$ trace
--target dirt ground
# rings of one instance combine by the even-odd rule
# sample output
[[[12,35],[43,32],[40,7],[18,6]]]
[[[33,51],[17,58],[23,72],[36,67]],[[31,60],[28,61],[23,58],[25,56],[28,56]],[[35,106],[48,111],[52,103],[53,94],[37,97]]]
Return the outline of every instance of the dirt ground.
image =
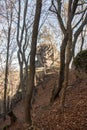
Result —
[[[84,76],[83,76],[79,79],[76,77],[73,71],[71,71],[69,77],[69,83],[66,94],[66,98],[64,111],[63,115],[60,110],[60,98],[56,100],[52,106],[49,106],[50,99],[51,95],[55,82],[59,81],[58,80],[58,76],[55,72],[55,74],[51,74],[47,76],[46,77],[44,81],[37,87],[38,92],[35,98],[35,102],[33,103],[32,110],[32,116],[33,124],[35,127],[35,129],[33,130],[87,130],[87,78]],[[18,103],[14,109],[14,112],[17,117],[17,121],[9,128],[5,130],[28,130],[28,128],[26,125],[24,117],[24,102],[22,101]],[[0,120],[0,130],[2,130],[2,129],[5,125],[10,123],[9,118],[8,116],[7,119],[5,122],[2,120]]]

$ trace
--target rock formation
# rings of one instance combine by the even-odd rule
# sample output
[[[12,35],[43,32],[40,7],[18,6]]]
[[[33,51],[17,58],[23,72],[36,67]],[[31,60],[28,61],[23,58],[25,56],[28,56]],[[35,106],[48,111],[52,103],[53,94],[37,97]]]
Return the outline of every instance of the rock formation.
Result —
[[[36,67],[48,67],[55,66],[59,66],[59,53],[55,44],[40,44],[37,48],[37,55],[36,53],[37,56]]]

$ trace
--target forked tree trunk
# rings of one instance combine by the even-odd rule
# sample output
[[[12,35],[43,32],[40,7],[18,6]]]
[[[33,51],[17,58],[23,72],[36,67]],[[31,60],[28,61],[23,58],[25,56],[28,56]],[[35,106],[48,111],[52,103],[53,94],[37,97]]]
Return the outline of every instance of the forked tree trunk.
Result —
[[[32,125],[31,112],[31,102],[33,90],[34,84],[35,69],[35,60],[36,50],[37,42],[38,32],[40,17],[42,4],[42,0],[37,0],[36,5],[36,10],[34,22],[33,29],[32,40],[31,45],[30,60],[30,66],[29,71],[30,69],[29,78],[29,82],[27,83],[29,83],[27,87],[26,97],[25,102],[25,119],[26,123],[30,124],[30,127]]]
[[[65,28],[65,26],[63,22],[63,21],[60,11],[61,11],[61,7],[62,3],[61,0],[59,1],[57,1],[58,7],[58,11],[53,0],[52,1],[52,5],[50,6],[55,8],[54,9],[53,11],[51,7],[51,11],[56,13],[58,18],[59,23],[62,31],[64,35],[64,38],[66,38],[65,35],[66,37],[66,32],[67,34],[67,41],[66,39],[64,44],[64,42],[62,42],[62,46],[64,50],[61,49],[60,62],[60,67],[59,80],[59,84],[58,88],[55,87],[53,91],[53,95],[52,96],[51,101],[53,101],[58,97],[61,90],[62,88],[61,103],[62,108],[64,108],[65,97],[66,93],[66,89],[68,84],[68,80],[69,66],[72,56],[74,56],[75,47],[78,37],[82,31],[84,27],[87,23],[87,15],[85,15],[85,17],[82,23],[80,24],[78,23],[80,22],[76,22],[80,25],[79,27],[78,29],[76,24],[74,28],[72,26],[72,22],[75,15],[76,9],[77,9],[79,0],[69,0],[68,3],[68,9],[67,24]],[[67,43],[68,44],[67,48],[68,46],[67,55],[65,59],[66,49],[65,51]],[[73,37],[73,43],[72,40],[72,35]],[[83,13],[82,18],[84,15]],[[72,55],[71,53],[72,50]],[[54,11],[55,10],[57,11]]]
[[[68,39],[66,49],[66,59],[65,63],[66,61],[65,66],[64,77],[64,81],[62,85],[62,89],[61,98],[61,105],[60,103],[61,107],[62,113],[64,111],[64,107],[66,94],[66,90],[68,85],[68,81],[69,71],[69,66],[71,59],[72,55],[71,57],[72,52],[71,54],[72,42],[72,32],[71,25],[71,21],[69,21],[68,31],[69,31],[68,35]]]
[[[7,92],[8,80],[9,68],[8,64],[9,66],[9,54],[10,40],[11,27],[11,23],[10,26],[8,28],[8,35],[7,48],[6,61],[5,75],[4,86],[4,98],[3,105],[4,117],[4,121],[6,119],[7,105],[6,101],[7,103]]]
[[[20,76],[19,74],[20,78],[20,85],[18,87],[18,92],[21,88],[22,92],[22,96],[23,100],[25,96],[24,89],[24,85],[23,76],[24,78],[23,71],[23,65],[25,61],[25,58],[24,57],[26,49],[24,49],[24,46],[26,46],[26,39],[28,38],[24,39],[24,35],[26,35],[25,31],[26,19],[28,4],[28,0],[25,0],[24,6],[24,10],[22,11],[21,5],[21,0],[18,0],[18,14],[17,29],[17,39],[16,37],[18,48],[18,53],[17,51],[19,65],[20,69]],[[22,25],[21,24],[21,10],[23,15],[23,21]],[[23,26],[21,28],[20,30],[20,26],[21,26]],[[25,39],[25,43],[24,41]]]
[[[69,0],[68,13],[68,14],[67,29],[64,28],[63,23],[61,26],[61,21],[62,23],[60,16],[59,19],[60,17],[60,22],[59,20],[61,28],[64,33],[64,39],[62,43],[62,44],[61,48],[62,46],[60,53],[60,66],[59,81],[58,88],[55,94],[54,99],[55,100],[58,96],[59,98],[59,95],[62,89],[63,89],[61,98],[61,102],[63,102],[60,104],[64,104],[65,98],[65,93],[68,82],[68,78],[69,66],[70,61],[71,57],[70,59],[71,52],[72,38],[72,31],[71,26],[72,16],[71,18],[72,14],[71,16],[72,12],[71,10],[72,0]],[[66,54],[67,51],[67,56]],[[59,14],[57,15],[59,16]]]

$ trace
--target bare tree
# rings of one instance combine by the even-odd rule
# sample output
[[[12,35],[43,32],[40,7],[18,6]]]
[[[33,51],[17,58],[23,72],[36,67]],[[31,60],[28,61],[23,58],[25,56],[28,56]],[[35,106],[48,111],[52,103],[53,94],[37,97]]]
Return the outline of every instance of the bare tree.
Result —
[[[38,30],[40,19],[41,10],[42,4],[42,0],[37,0],[36,3],[36,9],[34,21],[33,29],[32,38],[31,44],[30,59],[30,65],[29,70],[30,68],[29,78],[29,82],[27,88],[26,96],[25,105],[25,118],[26,122],[30,124],[31,125],[32,125],[31,114],[31,102],[33,89],[34,85],[34,81],[35,69],[35,62],[36,48],[37,44]]]
[[[6,59],[5,72],[4,87],[4,101],[3,105],[4,115],[4,119],[6,119],[7,109],[7,102],[6,104],[7,100],[7,90],[8,82],[9,68],[9,62],[10,58],[9,60],[10,56],[10,48],[11,38],[12,24],[13,15],[14,3],[10,1],[5,1],[7,0],[3,1],[5,2],[6,9],[6,13],[7,27],[7,48]],[[10,4],[9,6],[9,2],[11,2]],[[9,12],[10,9],[10,14]]]
[[[84,19],[82,23],[81,24],[81,19],[80,19],[79,19],[76,24],[75,22],[74,28],[72,25],[73,19],[76,18],[76,14],[77,14],[81,13],[78,10],[78,6],[81,6],[81,4],[79,4],[80,0],[75,1],[77,0],[72,1],[74,0],[69,0],[68,5],[67,22],[65,26],[61,13],[62,4],[63,4],[61,0],[60,1],[56,1],[57,2],[57,6],[56,8],[55,1],[55,0],[52,0],[52,6],[50,8],[51,11],[55,13],[56,13],[57,18],[59,22],[61,30],[62,30],[64,37],[62,41],[61,47],[60,50],[60,66],[59,79],[59,83],[57,89],[53,95],[53,100],[54,100],[58,97],[61,90],[62,90],[61,101],[62,109],[64,108],[65,96],[65,94],[68,83],[69,66],[71,59],[74,54],[75,47],[78,37],[82,31],[83,27],[87,24],[87,16],[86,12],[87,8],[85,6],[85,10],[82,11],[80,17],[81,15],[81,18],[84,16]]]
[[[18,0],[18,10],[19,8],[18,12],[18,16],[17,29],[17,38],[18,52],[18,58],[20,69],[20,83],[19,90],[21,86],[22,90],[23,88],[22,89],[23,83],[23,64],[24,60],[23,55],[25,52],[23,52],[23,47],[22,49],[23,45],[22,45],[24,33],[26,22],[27,9],[28,5],[27,7],[28,3],[28,0],[25,1],[23,15],[23,20],[22,29],[20,30],[20,28],[21,24],[20,26],[21,22],[21,19],[20,21],[21,17],[21,2],[22,1]],[[21,35],[20,32],[21,31]]]

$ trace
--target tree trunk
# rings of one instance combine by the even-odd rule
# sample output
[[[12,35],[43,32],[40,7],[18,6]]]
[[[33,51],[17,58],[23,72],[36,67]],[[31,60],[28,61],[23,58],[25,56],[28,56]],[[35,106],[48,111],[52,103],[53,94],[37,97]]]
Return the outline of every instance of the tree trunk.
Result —
[[[59,94],[62,88],[62,85],[64,80],[64,76],[65,64],[65,52],[68,38],[68,35],[67,32],[62,43],[60,54],[60,65],[59,78],[58,82],[59,80],[59,82],[57,87],[54,87],[52,94],[51,101],[50,99],[51,104],[54,100],[56,100],[57,97],[59,97]]]
[[[25,96],[25,91],[23,77],[24,79],[23,70],[23,65],[25,61],[25,56],[24,58],[26,49],[24,47],[26,46],[26,42],[27,36],[26,38],[25,40],[24,38],[25,42],[23,42],[24,35],[26,35],[25,31],[26,19],[28,4],[28,0],[25,0],[24,9],[22,13],[23,17],[23,21],[21,29],[20,30],[21,23],[21,19],[20,21],[21,17],[21,10],[22,12],[21,4],[21,0],[18,0],[18,16],[17,31],[17,40],[16,38],[18,47],[18,51],[17,55],[18,53],[18,58],[20,70],[20,83],[18,88],[18,92],[21,88],[22,92],[22,96],[23,100]]]
[[[15,121],[16,123],[17,118],[13,112],[14,111],[9,111],[8,115],[10,118],[11,123],[9,124],[12,125]]]
[[[71,59],[72,55],[71,57],[72,52],[71,54],[72,44],[72,34],[71,23],[71,19],[69,19],[67,28],[68,34],[68,39],[66,49],[66,58],[65,63],[66,61],[65,66],[64,77],[64,81],[62,85],[62,89],[61,100],[61,107],[62,113],[64,111],[64,107],[65,101],[66,91],[68,84],[69,68],[69,66]]]
[[[84,37],[83,35],[83,31],[81,34],[81,43],[80,52],[83,50],[84,40],[85,35]]]
[[[60,65],[59,80],[59,86],[54,88],[52,96],[51,101],[53,101],[58,97],[61,90],[62,90],[61,102],[62,106],[64,106],[65,98],[65,94],[68,83],[68,76],[69,70],[69,66],[72,56],[74,57],[75,47],[78,37],[82,31],[84,27],[87,23],[87,15],[85,15],[85,17],[82,23],[79,24],[79,20],[78,23],[78,25],[81,25],[77,28],[77,24],[76,23],[73,29],[72,24],[72,22],[75,15],[76,9],[77,9],[79,0],[69,0],[68,3],[68,10],[67,23],[66,27],[65,25],[63,21],[64,21],[61,15],[61,5],[63,4],[62,2],[57,0],[58,7],[56,9],[55,2],[52,0],[52,4],[50,8],[50,10],[54,13],[56,13],[60,26],[61,29],[64,35],[64,39],[62,43],[60,54]],[[68,44],[67,48],[68,47],[67,55],[65,58],[66,51],[66,47],[67,43]],[[73,37],[73,44],[72,41],[72,35]],[[84,15],[83,13],[82,17],[82,19]],[[71,53],[72,50],[72,55]],[[62,88],[63,85],[63,90]]]
[[[62,88],[61,100],[61,104],[60,102],[62,113],[64,110],[64,106],[66,93],[66,89],[68,84],[68,80],[69,68],[69,63],[66,63],[65,68],[65,75],[64,82]]]
[[[6,119],[7,105],[6,106],[7,96],[7,91],[8,79],[9,67],[8,68],[9,60],[9,50],[10,38],[11,28],[11,24],[8,28],[8,37],[7,46],[7,50],[6,63],[5,74],[4,87],[4,101],[3,105],[4,115],[4,121]]]
[[[31,46],[30,61],[30,66],[29,70],[30,70],[29,78],[29,82],[27,83],[29,83],[27,87],[26,97],[25,102],[25,119],[26,123],[30,124],[30,127],[32,125],[31,112],[31,102],[33,90],[34,84],[35,69],[35,60],[36,50],[37,42],[38,30],[40,18],[42,4],[42,0],[37,0],[36,5],[36,10],[34,22],[33,29],[32,39]]]
[[[71,48],[70,49],[71,45],[70,44],[72,43],[68,43],[68,45],[67,49],[68,47],[67,51],[66,60],[65,69],[64,80],[62,88],[61,99],[61,104],[60,102],[62,113],[64,110],[64,105],[65,101],[66,91],[68,84],[68,80],[69,70],[69,66],[71,59],[71,50],[70,52]]]

